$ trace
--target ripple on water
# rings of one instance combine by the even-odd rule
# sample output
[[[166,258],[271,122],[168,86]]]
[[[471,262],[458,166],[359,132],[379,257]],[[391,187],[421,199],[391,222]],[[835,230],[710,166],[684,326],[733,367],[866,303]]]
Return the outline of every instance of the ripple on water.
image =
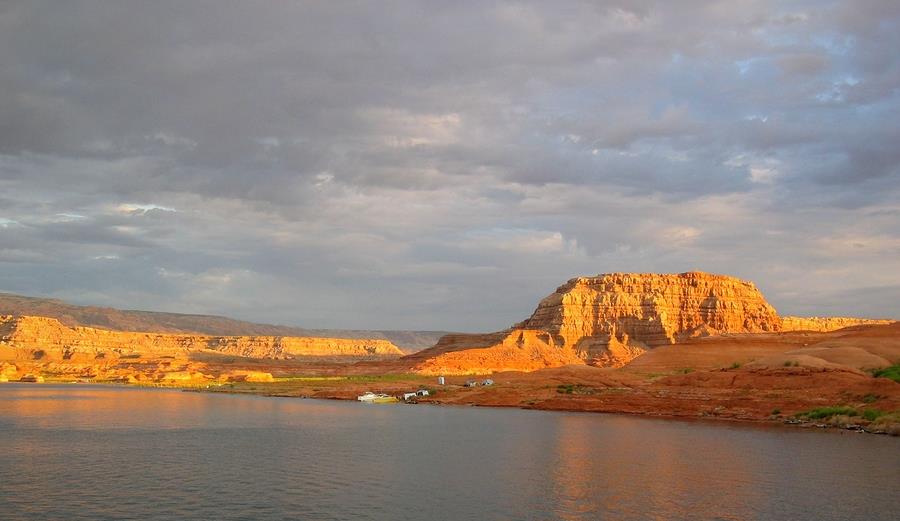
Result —
[[[353,403],[190,393],[165,390],[81,386],[0,385],[0,519],[147,519],[515,519],[892,519],[900,477],[900,439],[874,436],[641,419],[622,416],[420,406],[371,406]]]

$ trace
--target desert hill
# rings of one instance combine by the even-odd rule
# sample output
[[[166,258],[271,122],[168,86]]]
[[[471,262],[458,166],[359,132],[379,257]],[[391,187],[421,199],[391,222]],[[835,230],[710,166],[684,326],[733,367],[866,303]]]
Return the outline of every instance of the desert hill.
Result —
[[[69,327],[52,318],[44,317],[0,315],[0,349],[5,358],[47,361],[67,360],[85,362],[123,358],[141,358],[186,357],[192,352],[209,350],[218,353],[250,358],[286,359],[300,356],[351,357],[355,358],[378,357],[400,357],[403,353],[397,346],[384,339],[348,339],[305,337],[263,336],[219,336],[116,331],[86,327]]]
[[[529,371],[572,364],[584,364],[602,367],[621,367],[655,347],[681,343],[693,338],[727,335],[761,334],[795,330],[823,332],[859,324],[887,324],[893,321],[844,318],[817,318],[781,317],[752,283],[728,276],[696,272],[676,274],[639,274],[615,273],[573,278],[540,302],[530,318],[502,332],[479,335],[452,334],[442,337],[435,346],[405,358],[414,371],[424,374],[460,374],[518,370]]]
[[[194,334],[220,336],[265,336],[364,339],[381,339],[389,341],[407,352],[413,352],[433,345],[447,332],[433,331],[312,329],[247,322],[219,316],[128,310],[103,307],[73,305],[57,299],[30,297],[0,292],[0,315],[37,316],[53,318],[70,327],[83,326],[117,331]]]

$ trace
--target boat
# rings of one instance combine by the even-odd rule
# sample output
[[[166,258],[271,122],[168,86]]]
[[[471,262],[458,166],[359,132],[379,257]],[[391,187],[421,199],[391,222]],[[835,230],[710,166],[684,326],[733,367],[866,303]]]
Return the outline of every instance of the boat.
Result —
[[[357,397],[357,400],[361,402],[372,403],[387,403],[398,402],[399,400],[395,397],[385,394],[380,393],[378,394],[370,392],[367,392]]]

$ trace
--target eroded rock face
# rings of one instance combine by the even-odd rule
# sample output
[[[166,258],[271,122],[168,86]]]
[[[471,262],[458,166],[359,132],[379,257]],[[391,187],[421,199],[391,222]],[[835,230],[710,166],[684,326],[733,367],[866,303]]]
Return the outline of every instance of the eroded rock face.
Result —
[[[826,332],[833,331],[847,327],[862,325],[887,325],[895,321],[884,319],[872,319],[841,317],[802,317],[786,316],[781,318],[782,322],[782,329],[785,331],[803,331]]]
[[[698,331],[721,333],[755,333],[781,330],[781,323],[775,310],[752,283],[732,277],[695,272],[677,274],[632,274],[618,273],[572,279],[541,301],[532,317],[517,326],[524,329],[537,329],[549,332],[557,344],[574,347],[587,338],[607,337],[626,338],[651,346],[671,344]]]
[[[80,361],[137,356],[147,358],[166,356],[182,356],[195,351],[210,350],[243,357],[280,359],[301,356],[389,357],[402,355],[401,350],[388,341],[376,339],[346,339],[303,337],[257,336],[218,336],[124,332],[85,327],[68,327],[53,318],[27,316],[16,317],[0,315],[0,347],[12,352],[15,358]]]
[[[579,363],[605,367],[620,367],[654,346],[672,344],[687,338],[725,333],[752,333],[781,331],[782,323],[775,310],[752,283],[732,277],[696,272],[677,274],[635,274],[617,273],[571,279],[541,301],[531,317],[504,332],[487,335],[447,335],[435,347],[408,358],[418,363],[413,369],[426,374],[446,373],[451,374],[536,369]]]

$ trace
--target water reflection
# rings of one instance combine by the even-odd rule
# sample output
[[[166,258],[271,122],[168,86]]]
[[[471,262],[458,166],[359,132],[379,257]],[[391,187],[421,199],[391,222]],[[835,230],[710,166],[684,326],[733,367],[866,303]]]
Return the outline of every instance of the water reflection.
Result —
[[[368,406],[356,403],[185,393],[169,390],[77,386],[0,385],[0,501],[3,519],[198,519],[607,519],[851,519],[891,519],[900,477],[899,439],[650,420],[622,416],[421,406]]]

